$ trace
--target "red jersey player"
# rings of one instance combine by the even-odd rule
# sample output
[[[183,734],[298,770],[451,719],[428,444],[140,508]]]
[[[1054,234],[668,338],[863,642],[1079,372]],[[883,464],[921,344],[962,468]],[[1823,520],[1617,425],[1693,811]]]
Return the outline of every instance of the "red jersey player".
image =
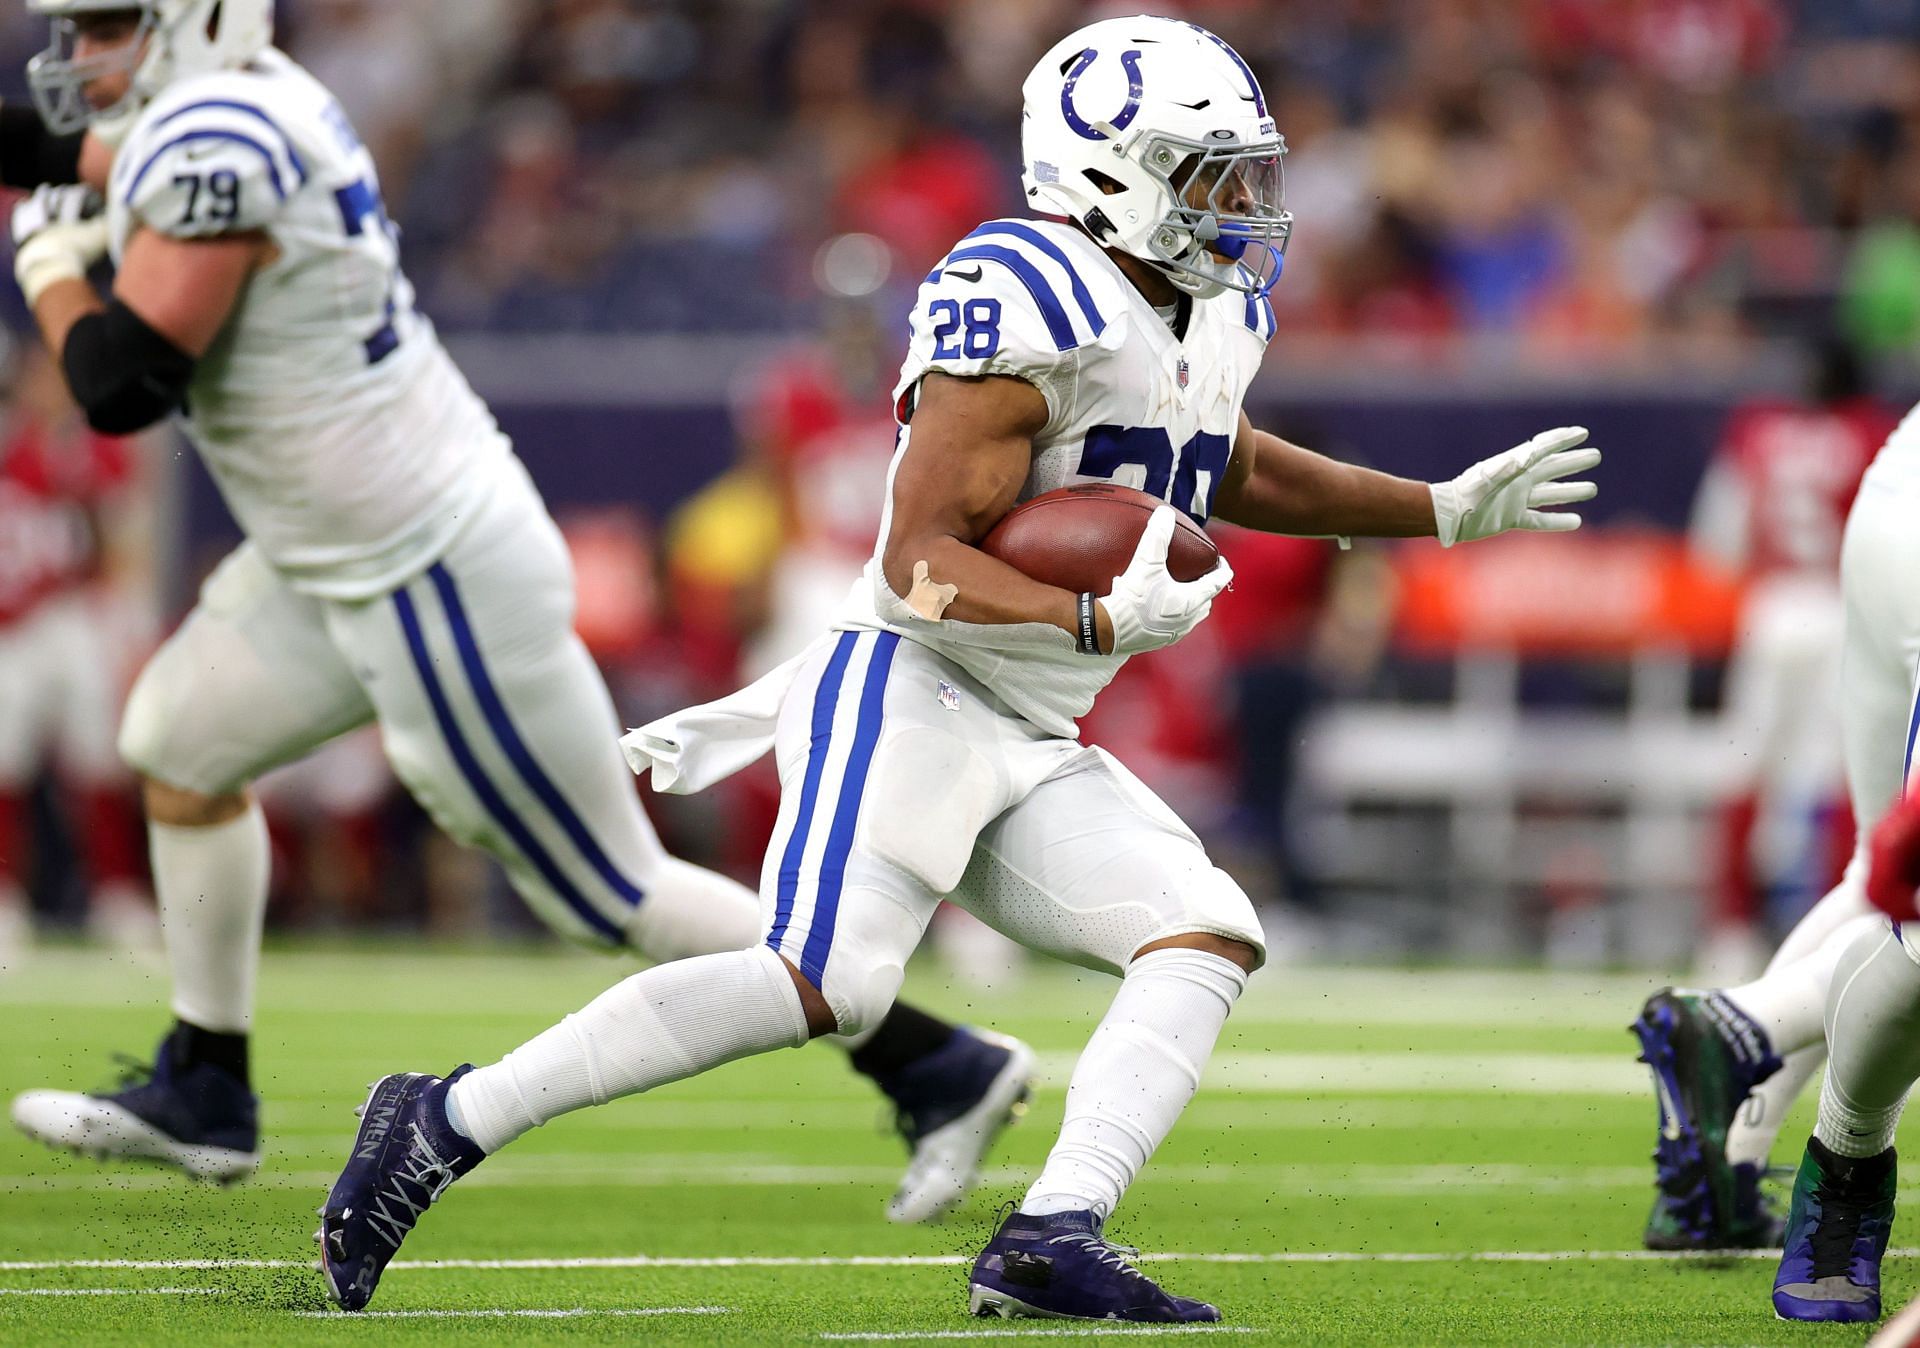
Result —
[[[1739,777],[1723,813],[1723,842],[1711,930],[1700,960],[1704,972],[1717,976],[1750,974],[1769,948],[1755,937],[1763,893],[1816,898],[1834,878],[1851,842],[1838,806],[1843,787],[1838,718],[1842,609],[1838,578],[1841,537],[1861,476],[1896,423],[1889,411],[1864,395],[1851,353],[1832,346],[1819,351],[1808,401],[1760,400],[1735,411],[1696,498],[1693,531],[1697,548],[1749,577],[1749,591],[1728,673],[1724,712],[1728,742]]]

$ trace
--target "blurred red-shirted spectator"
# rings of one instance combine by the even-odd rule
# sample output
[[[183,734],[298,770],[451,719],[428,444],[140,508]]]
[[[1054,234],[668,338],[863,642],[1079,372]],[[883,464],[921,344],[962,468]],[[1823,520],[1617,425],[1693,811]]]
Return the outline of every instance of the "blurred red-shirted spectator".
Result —
[[[1846,811],[1838,716],[1844,611],[1837,574],[1846,517],[1864,472],[1896,422],[1889,409],[1862,395],[1856,360],[1847,348],[1834,343],[1821,349],[1807,400],[1761,399],[1735,411],[1695,500],[1693,539],[1697,551],[1749,579],[1739,632],[1730,661],[1723,715],[1740,785],[1725,805],[1716,897],[1702,963],[1717,975],[1737,976],[1771,947],[1759,930],[1769,899],[1790,919],[1831,885],[1851,848],[1851,821]]]
[[[79,417],[53,364],[37,346],[23,354],[0,431],[0,960],[23,943],[30,931],[27,808],[29,795],[45,771],[55,771],[89,888],[89,922],[99,934],[126,943],[148,944],[158,930],[146,884],[131,777],[117,757],[116,738],[129,654],[126,616],[106,591],[106,535],[116,499],[134,488],[134,459],[128,442],[93,434]]]

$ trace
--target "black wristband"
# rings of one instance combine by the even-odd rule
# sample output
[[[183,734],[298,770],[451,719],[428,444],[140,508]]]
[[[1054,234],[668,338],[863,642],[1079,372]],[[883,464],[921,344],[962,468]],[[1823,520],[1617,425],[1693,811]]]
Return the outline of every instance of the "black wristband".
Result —
[[[44,184],[71,184],[77,182],[83,134],[55,136],[46,129],[37,112],[30,108],[0,105],[0,184],[27,191]]]
[[[1078,651],[1083,654],[1099,655],[1095,606],[1095,597],[1089,592],[1082,592],[1077,598],[1078,622]]]

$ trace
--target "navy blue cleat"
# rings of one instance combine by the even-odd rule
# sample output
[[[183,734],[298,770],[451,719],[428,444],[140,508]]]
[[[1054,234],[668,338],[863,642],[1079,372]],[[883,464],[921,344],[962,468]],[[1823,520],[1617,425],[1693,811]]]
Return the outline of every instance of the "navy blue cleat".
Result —
[[[933,1221],[954,1207],[976,1185],[982,1161],[1002,1131],[1023,1113],[1031,1090],[1034,1052],[1019,1040],[966,1027],[956,1029],[945,1045],[877,1082],[896,1107],[896,1126],[912,1152],[909,1167],[886,1209],[890,1220],[907,1223]]]
[[[1838,1157],[1816,1138],[1811,1138],[1795,1180],[1783,1253],[1772,1294],[1776,1316],[1785,1320],[1823,1322],[1871,1322],[1881,1314],[1880,1264],[1891,1235],[1896,1193],[1896,1158],[1893,1148],[1868,1158]]]
[[[321,1223],[315,1234],[329,1297],[344,1310],[357,1311],[369,1304],[386,1266],[421,1216],[453,1183],[483,1160],[486,1153],[451,1127],[444,1108],[448,1086],[472,1069],[466,1064],[444,1079],[417,1073],[392,1074],[375,1082],[364,1107],[349,1161],[320,1211]]]
[[[172,1165],[197,1178],[230,1184],[253,1173],[259,1165],[258,1099],[240,1078],[217,1064],[179,1062],[172,1033],[161,1044],[151,1064],[123,1058],[127,1071],[120,1089],[99,1095],[39,1089],[21,1094],[12,1102],[11,1115],[21,1132],[49,1146],[70,1150],[97,1159],[141,1159]]]
[[[1090,1210],[1037,1216],[1012,1213],[974,1263],[969,1289],[969,1310],[978,1317],[1084,1319],[1160,1323],[1217,1322],[1221,1317],[1216,1306],[1165,1292],[1132,1263],[1138,1251],[1108,1243],[1101,1234],[1102,1223]]]
[[[1654,1154],[1657,1196],[1643,1238],[1648,1249],[1667,1250],[1775,1247],[1781,1239],[1781,1221],[1760,1186],[1761,1168],[1730,1165],[1724,1152],[1729,1129],[1752,1090],[1779,1069],[1781,1061],[1763,1030],[1721,994],[1666,990],[1649,999],[1631,1029],[1641,1045],[1640,1059],[1649,1066],[1659,1106],[1660,1129]]]

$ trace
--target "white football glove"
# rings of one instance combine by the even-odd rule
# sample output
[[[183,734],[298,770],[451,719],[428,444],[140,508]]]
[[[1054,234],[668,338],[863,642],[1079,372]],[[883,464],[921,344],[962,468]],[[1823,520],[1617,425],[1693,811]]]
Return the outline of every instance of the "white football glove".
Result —
[[[1167,558],[1177,518],[1172,506],[1161,506],[1152,514],[1126,571],[1115,579],[1111,594],[1099,600],[1107,611],[1114,633],[1113,655],[1132,655],[1173,645],[1208,617],[1213,599],[1230,585],[1234,574],[1223,558],[1209,574],[1190,582],[1177,581],[1168,571]]]
[[[84,279],[89,269],[108,254],[109,228],[100,196],[90,188],[79,185],[44,185],[15,207],[12,217],[11,232],[15,250],[15,276],[30,308],[48,287],[64,279]]]
[[[1536,435],[1525,444],[1478,463],[1450,482],[1430,484],[1438,539],[1445,546],[1487,538],[1514,529],[1555,532],[1579,529],[1582,517],[1572,511],[1548,509],[1594,498],[1598,488],[1591,482],[1563,482],[1558,479],[1590,469],[1602,461],[1598,448],[1577,448],[1588,436],[1585,427],[1563,427]]]

